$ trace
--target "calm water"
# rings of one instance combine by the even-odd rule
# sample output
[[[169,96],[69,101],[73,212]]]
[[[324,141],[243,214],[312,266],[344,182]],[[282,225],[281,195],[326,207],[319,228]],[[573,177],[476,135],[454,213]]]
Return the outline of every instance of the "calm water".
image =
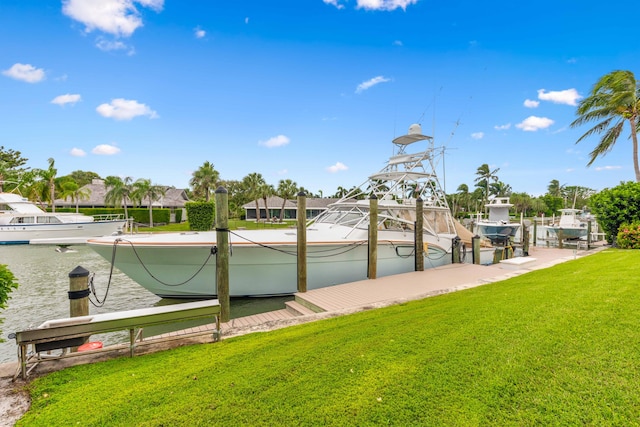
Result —
[[[22,245],[4,246],[0,245],[0,264],[6,264],[16,277],[20,287],[11,293],[7,309],[0,312],[0,318],[5,320],[0,326],[5,343],[0,343],[0,363],[17,360],[17,347],[14,340],[7,339],[9,333],[37,326],[47,320],[69,317],[69,301],[67,295],[69,288],[69,273],[78,265],[95,274],[94,282],[97,295],[100,299],[104,298],[109,278],[110,264],[86,246],[75,246],[68,252],[57,252],[53,246],[36,246]],[[89,305],[90,314],[127,310],[186,301],[162,299],[149,292],[115,269],[104,306],[100,307]],[[284,308],[284,302],[293,297],[279,297],[277,298],[256,298],[234,299],[231,304],[231,317],[234,318]]]

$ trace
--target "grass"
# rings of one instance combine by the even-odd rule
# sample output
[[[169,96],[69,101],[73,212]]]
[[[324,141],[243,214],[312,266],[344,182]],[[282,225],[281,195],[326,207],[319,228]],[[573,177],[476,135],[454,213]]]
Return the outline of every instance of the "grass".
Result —
[[[79,425],[152,426],[246,425],[251,426],[378,426],[429,426],[640,425],[640,288],[640,251],[609,250],[483,287],[269,332],[226,339],[219,343],[190,346],[154,354],[71,368],[34,380],[30,385],[32,408],[17,424],[23,426]]]

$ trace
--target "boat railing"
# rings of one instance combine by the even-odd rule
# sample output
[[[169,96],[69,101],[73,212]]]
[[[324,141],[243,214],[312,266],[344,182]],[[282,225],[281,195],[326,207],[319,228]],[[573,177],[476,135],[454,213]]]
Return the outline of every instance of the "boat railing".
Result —
[[[123,214],[117,214],[113,213],[115,214],[101,214],[93,215],[94,221],[111,221],[120,220],[124,219],[124,218]]]

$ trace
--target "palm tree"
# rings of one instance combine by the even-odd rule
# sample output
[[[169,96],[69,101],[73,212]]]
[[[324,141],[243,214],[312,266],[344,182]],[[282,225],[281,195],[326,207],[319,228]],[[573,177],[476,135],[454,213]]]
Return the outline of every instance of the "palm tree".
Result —
[[[560,182],[557,180],[551,180],[547,188],[547,193],[552,196],[555,197],[563,197],[563,195],[565,191],[566,185],[560,185]]]
[[[465,212],[469,212],[469,190],[468,185],[463,183],[458,186],[457,191],[453,198],[454,203],[453,208],[454,214],[458,214],[464,204],[465,208]]]
[[[277,192],[278,196],[283,199],[282,206],[280,212],[280,222],[284,221],[284,210],[287,199],[292,199],[297,193],[298,189],[296,183],[289,179],[284,180],[280,180],[278,185]]]
[[[640,111],[640,82],[636,81],[634,74],[630,71],[616,70],[600,78],[592,88],[590,95],[581,100],[577,108],[578,118],[571,123],[572,128],[588,122],[597,121],[597,124],[578,139],[577,143],[594,134],[603,134],[598,144],[590,154],[589,167],[598,157],[603,156],[612,149],[623,130],[625,120],[629,123],[633,149],[633,157],[636,182],[640,182],[640,169],[638,157],[638,144],[637,135],[639,123],[638,118]]]
[[[46,187],[47,191],[43,193],[43,197],[45,201],[51,202],[52,212],[55,212],[55,178],[58,170],[54,168],[55,161],[53,158],[49,158],[48,161],[49,165],[46,170],[42,169],[38,170],[38,174],[41,179]]]
[[[149,226],[153,228],[153,218],[152,214],[153,202],[160,200],[166,193],[166,189],[161,186],[152,184],[151,179],[139,179],[133,184],[134,190],[132,195],[132,199],[138,200],[141,204],[145,198],[148,200],[149,216]]]
[[[261,174],[253,172],[244,177],[242,181],[243,186],[247,194],[251,199],[255,201],[256,211],[256,222],[260,221],[260,212],[258,202],[261,196],[259,190],[262,185],[267,184]]]
[[[500,197],[506,197],[511,195],[512,189],[510,185],[505,183],[501,181],[497,181],[490,184],[490,194]]]
[[[270,213],[268,209],[267,203],[267,199],[275,194],[275,190],[273,186],[265,183],[259,187],[258,191],[260,196],[263,200],[265,208],[266,216],[267,219],[271,218],[270,217]]]
[[[116,176],[108,176],[105,180],[105,185],[108,190],[105,196],[105,202],[114,206],[119,205],[123,206],[125,214],[125,219],[128,219],[128,209],[127,211],[128,201],[131,197],[133,190],[132,184],[133,180],[132,177],[126,177],[123,179]]]
[[[498,180],[497,173],[499,171],[499,167],[491,171],[488,164],[483,164],[477,169],[476,173],[477,177],[474,181],[477,187],[481,188],[484,192],[484,201],[485,205],[488,201],[489,193],[489,183],[491,179],[495,182],[499,181]]]
[[[341,186],[338,186],[336,193],[333,196],[333,198],[341,198],[348,194],[349,190]]]
[[[62,191],[61,198],[65,199],[70,198],[72,202],[75,202],[76,212],[77,214],[79,211],[79,200],[88,200],[90,196],[91,192],[89,189],[79,187],[77,183],[73,181],[68,181],[62,184]]]
[[[205,161],[203,165],[196,171],[192,175],[192,177],[189,183],[193,189],[193,192],[196,197],[200,197],[204,196],[206,202],[209,202],[211,194],[219,184],[220,178],[220,174],[209,161]]]

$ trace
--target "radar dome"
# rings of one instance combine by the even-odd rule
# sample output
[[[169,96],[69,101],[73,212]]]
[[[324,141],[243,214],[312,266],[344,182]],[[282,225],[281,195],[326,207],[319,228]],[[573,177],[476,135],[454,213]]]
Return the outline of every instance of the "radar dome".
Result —
[[[420,135],[422,134],[421,125],[419,124],[414,124],[409,127],[408,135]]]

